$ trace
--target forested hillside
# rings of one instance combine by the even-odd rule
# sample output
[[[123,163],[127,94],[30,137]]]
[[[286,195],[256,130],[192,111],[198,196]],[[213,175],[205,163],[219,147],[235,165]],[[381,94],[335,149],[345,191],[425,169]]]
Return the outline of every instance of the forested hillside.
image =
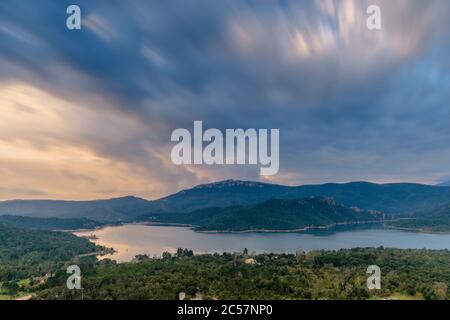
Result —
[[[195,225],[197,230],[237,231],[250,230],[295,230],[312,227],[328,227],[337,224],[347,224],[380,221],[384,218],[384,215],[378,212],[367,211],[354,208],[348,208],[336,203],[333,199],[322,197],[312,197],[307,199],[295,200],[271,200],[252,206],[234,206],[223,208],[207,208],[188,213],[172,214],[165,214],[143,217],[142,220],[146,220],[164,222]]]
[[[4,281],[17,280],[35,276],[40,276],[50,272],[54,272],[65,263],[69,261],[77,255],[96,251],[96,246],[86,239],[80,238],[68,233],[21,229],[7,226],[0,224],[0,282]]]
[[[92,229],[103,225],[102,223],[98,222],[85,218],[70,218],[66,219],[54,218],[38,218],[4,215],[6,216],[0,216],[0,224],[2,224],[14,227],[21,228],[41,230],[64,230],[87,229]]]
[[[450,232],[450,205],[444,205],[425,212],[420,212],[414,215],[411,219],[395,221],[388,224],[393,227],[415,231],[426,232],[439,232],[445,233]]]

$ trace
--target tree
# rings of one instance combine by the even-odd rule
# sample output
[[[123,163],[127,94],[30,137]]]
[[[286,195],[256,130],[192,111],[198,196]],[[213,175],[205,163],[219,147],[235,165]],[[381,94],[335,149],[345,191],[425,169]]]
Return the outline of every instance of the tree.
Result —
[[[17,294],[17,293],[19,290],[19,286],[16,281],[7,281],[9,282],[4,282],[2,286],[7,292],[8,294],[13,295]]]

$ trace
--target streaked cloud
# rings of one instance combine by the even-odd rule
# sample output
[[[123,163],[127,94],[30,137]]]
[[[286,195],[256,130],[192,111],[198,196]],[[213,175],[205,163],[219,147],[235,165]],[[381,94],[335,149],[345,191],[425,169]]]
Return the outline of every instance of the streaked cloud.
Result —
[[[39,0],[31,5],[23,1],[4,0],[0,5],[0,173],[0,199],[17,198],[95,198],[132,194],[149,198],[154,198],[198,183],[228,178],[259,179],[257,167],[175,167],[170,162],[170,133],[175,128],[192,126],[193,120],[203,120],[205,126],[220,128],[281,128],[280,173],[272,182],[295,184],[358,180],[432,182],[449,176],[450,132],[448,121],[450,114],[450,33],[446,15],[450,10],[450,3],[445,0],[377,0],[255,1],[157,1],[76,1],[82,9],[82,30],[73,32],[65,28],[65,9],[72,2]],[[366,9],[369,4],[377,4],[382,8],[383,26],[381,31],[372,32],[366,29]]]

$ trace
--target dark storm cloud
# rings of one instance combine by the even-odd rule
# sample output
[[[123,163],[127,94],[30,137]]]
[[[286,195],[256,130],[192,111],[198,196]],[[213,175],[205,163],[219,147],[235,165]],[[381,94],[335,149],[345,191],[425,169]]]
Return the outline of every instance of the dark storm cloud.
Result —
[[[365,28],[365,10],[371,1],[75,1],[82,9],[82,31],[70,31],[65,28],[65,8],[74,1],[38,1],[31,3],[23,1],[2,1],[0,9],[0,78],[4,81],[24,81],[66,99],[98,108],[101,112],[122,114],[139,122],[144,128],[132,134],[125,133],[121,143],[91,136],[80,139],[99,153],[160,172],[159,179],[194,184],[207,176],[215,179],[233,177],[258,179],[257,170],[243,168],[200,168],[210,173],[197,176],[190,171],[163,169],[161,159],[150,155],[147,149],[165,153],[169,147],[170,132],[177,127],[191,127],[193,120],[204,120],[204,126],[222,128],[281,128],[280,182],[301,183],[358,180],[388,180],[429,181],[449,174],[450,138],[449,120],[450,82],[450,44],[448,22],[449,2],[445,0],[373,1],[382,7],[383,30],[372,33]]]

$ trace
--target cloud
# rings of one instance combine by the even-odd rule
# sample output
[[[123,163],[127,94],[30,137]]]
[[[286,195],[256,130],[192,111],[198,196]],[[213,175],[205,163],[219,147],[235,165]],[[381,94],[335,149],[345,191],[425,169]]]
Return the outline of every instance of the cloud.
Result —
[[[77,1],[82,10],[82,31],[70,31],[65,28],[66,8],[71,2],[38,0],[35,4],[5,0],[0,5],[0,75],[2,115],[0,119],[0,159],[11,173],[0,184],[2,190],[23,190],[22,185],[29,185],[50,197],[90,198],[123,194],[133,194],[153,198],[202,182],[227,178],[260,179],[254,167],[175,167],[170,162],[170,134],[175,128],[192,126],[193,120],[203,120],[205,126],[220,128],[279,128],[281,141],[280,174],[273,181],[292,184],[358,180],[431,182],[450,174],[448,167],[450,79],[450,34],[446,15],[450,8],[447,0],[369,1],[335,0],[263,2],[259,1],[197,2],[176,1],[160,2]],[[366,10],[368,4],[378,4],[382,10],[382,30],[374,32],[366,29]],[[10,191],[0,198],[15,197]]]

